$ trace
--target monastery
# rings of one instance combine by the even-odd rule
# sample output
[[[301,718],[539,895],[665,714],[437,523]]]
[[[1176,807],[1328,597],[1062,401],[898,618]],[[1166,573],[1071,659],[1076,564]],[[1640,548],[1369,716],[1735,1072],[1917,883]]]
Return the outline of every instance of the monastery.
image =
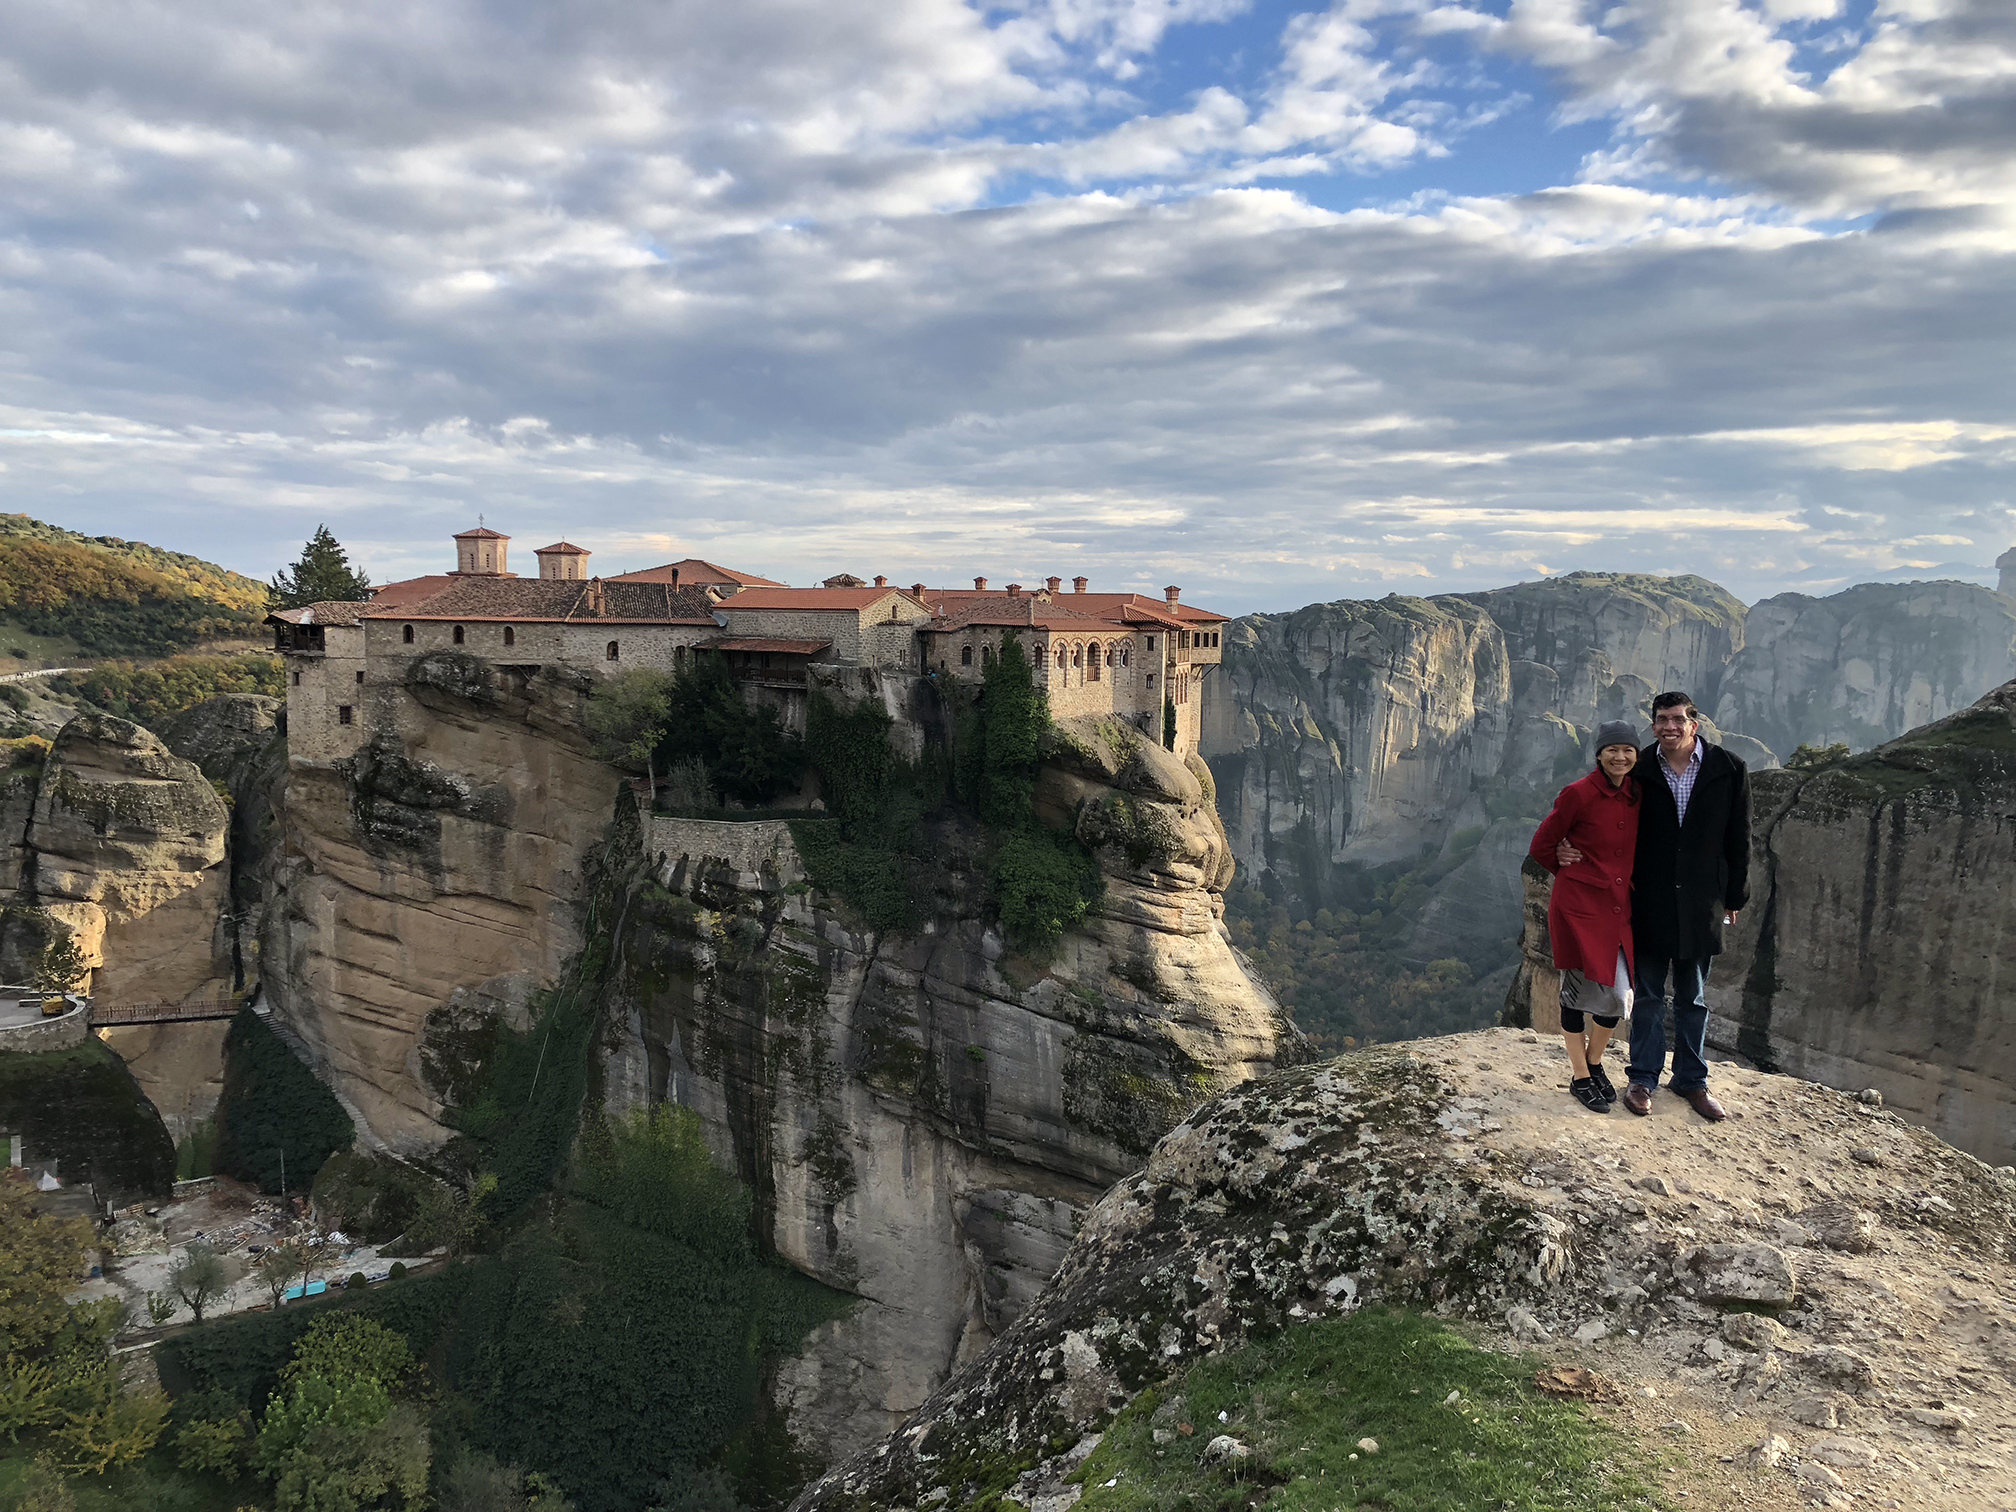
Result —
[[[507,569],[509,536],[482,527],[455,535],[456,570],[382,586],[365,601],[318,603],[268,616],[288,666],[287,714],[290,761],[323,764],[350,756],[397,716],[400,691],[414,657],[452,651],[525,671],[559,663],[607,676],[641,666],[676,673],[703,656],[722,656],[752,701],[778,708],[789,728],[803,730],[806,700],[812,687],[875,689],[899,717],[919,685],[980,681],[1010,635],[1018,639],[1056,718],[1110,713],[1159,738],[1173,709],[1177,753],[1195,752],[1199,733],[1199,682],[1221,659],[1223,615],[1182,603],[1174,585],[1159,599],[1134,593],[1092,593],[1086,577],[996,588],[978,576],[970,588],[898,587],[843,574],[802,589],[693,558],[605,579],[587,574],[588,551],[563,540],[537,550],[538,577],[524,580]]]

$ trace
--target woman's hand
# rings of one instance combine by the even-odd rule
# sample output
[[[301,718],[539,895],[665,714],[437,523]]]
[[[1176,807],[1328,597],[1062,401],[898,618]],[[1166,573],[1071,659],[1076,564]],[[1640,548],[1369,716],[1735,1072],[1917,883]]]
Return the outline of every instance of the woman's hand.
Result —
[[[1563,869],[1584,860],[1584,854],[1565,839],[1557,844],[1557,861]]]

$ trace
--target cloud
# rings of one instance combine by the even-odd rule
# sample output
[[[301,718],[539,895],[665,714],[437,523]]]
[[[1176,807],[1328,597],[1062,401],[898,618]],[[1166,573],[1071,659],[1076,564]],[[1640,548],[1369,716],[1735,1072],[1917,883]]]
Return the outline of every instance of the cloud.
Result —
[[[1707,572],[1754,596],[1837,572],[1899,570],[1937,541],[1939,561],[1988,561],[2016,536],[2010,503],[2011,31],[1990,0],[1879,9],[1844,46],[1816,42],[1850,23],[1812,0],[1754,9],[1718,0],[1513,0],[1503,13],[1407,0],[1351,0],[1279,22],[1215,0],[1051,0],[983,11],[939,0],[650,7],[605,0],[539,14],[463,0],[318,9],[79,0],[23,13],[0,47],[0,444],[10,507],[208,553],[263,575],[325,517],[380,579],[439,566],[444,537],[480,510],[522,539],[568,535],[614,569],[694,551],[802,582],[845,568],[910,579],[1075,574],[1268,608],[1400,584],[1412,592],[1584,565]],[[1498,70],[1515,57],[1557,83],[1557,116],[1611,122],[1613,146],[1575,182],[1475,183],[1516,114]],[[1202,35],[1236,44],[1237,58],[1182,52]],[[1378,175],[1405,173],[1410,187],[1381,203]]]

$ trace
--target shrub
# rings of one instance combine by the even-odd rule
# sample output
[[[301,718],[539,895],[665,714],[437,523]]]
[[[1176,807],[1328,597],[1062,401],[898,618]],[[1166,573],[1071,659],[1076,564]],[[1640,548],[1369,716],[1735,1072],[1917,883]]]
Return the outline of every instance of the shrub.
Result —
[[[319,1317],[294,1346],[292,1360],[279,1372],[283,1386],[291,1386],[314,1375],[333,1380],[371,1379],[380,1383],[389,1392],[398,1393],[408,1384],[417,1366],[405,1337],[372,1319],[351,1314]],[[351,1280],[363,1282],[360,1272]]]
[[[629,1226],[682,1241],[701,1252],[730,1261],[750,1254],[750,1197],[737,1179],[717,1166],[705,1142],[698,1114],[675,1104],[661,1104],[651,1109],[636,1109],[612,1125],[597,1121],[584,1132],[578,1194],[613,1213]]]
[[[390,1280],[397,1281],[402,1279],[408,1274],[408,1269],[402,1261],[394,1261],[389,1268],[388,1276]]]
[[[705,656],[673,681],[668,691],[664,733],[656,749],[659,770],[694,758],[704,763],[713,783],[725,796],[750,805],[766,802],[794,785],[804,765],[804,744],[784,730],[775,710],[748,706],[725,662],[719,656]]]
[[[153,728],[210,697],[228,693],[249,693],[284,698],[285,684],[282,663],[277,656],[257,653],[225,656],[180,656],[146,666],[127,661],[106,661],[86,671],[52,679],[52,691],[90,703],[114,715]]]
[[[1036,954],[1053,948],[1065,932],[1082,922],[1090,903],[1098,898],[1102,879],[1096,863],[1073,838],[1044,830],[1033,829],[1009,835],[999,846],[993,874],[995,899],[1005,934],[1017,948]]]
[[[220,1171],[257,1184],[265,1192],[281,1192],[283,1165],[287,1184],[293,1191],[308,1191],[326,1158],[349,1146],[355,1134],[350,1120],[334,1096],[249,1008],[234,1017],[226,1038],[226,1075],[216,1117],[220,1129],[215,1162]]]

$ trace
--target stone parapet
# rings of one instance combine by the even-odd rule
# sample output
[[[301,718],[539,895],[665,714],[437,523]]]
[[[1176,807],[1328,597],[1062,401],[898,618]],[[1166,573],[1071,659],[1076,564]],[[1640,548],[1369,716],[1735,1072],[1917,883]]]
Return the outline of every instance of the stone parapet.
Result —
[[[83,1044],[90,1032],[90,1006],[86,1003],[58,1016],[0,1028],[0,1053],[44,1053],[71,1049]]]
[[[772,890],[803,878],[803,868],[786,820],[771,819],[743,821],[704,820],[651,815],[646,830],[646,850],[667,885],[681,891],[678,883],[696,867],[717,866],[732,870],[734,887],[751,892]]]

